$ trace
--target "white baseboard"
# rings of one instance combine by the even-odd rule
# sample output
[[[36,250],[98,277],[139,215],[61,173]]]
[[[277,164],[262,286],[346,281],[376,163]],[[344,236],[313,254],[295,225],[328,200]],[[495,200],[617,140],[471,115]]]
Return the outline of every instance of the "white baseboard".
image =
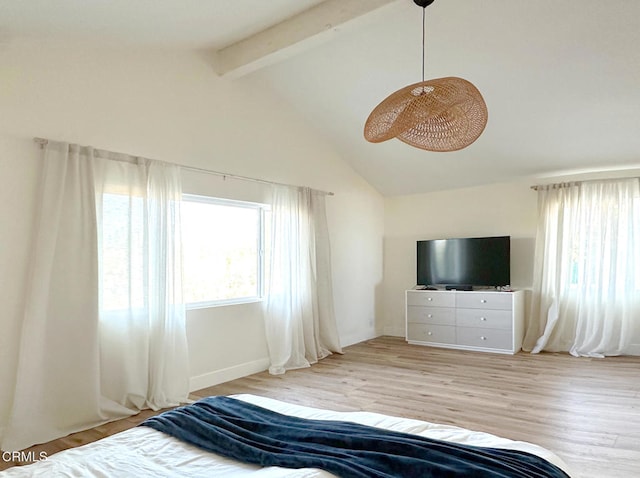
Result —
[[[211,372],[190,378],[190,392],[213,386],[253,374],[268,370],[270,363],[268,358],[258,360]]]

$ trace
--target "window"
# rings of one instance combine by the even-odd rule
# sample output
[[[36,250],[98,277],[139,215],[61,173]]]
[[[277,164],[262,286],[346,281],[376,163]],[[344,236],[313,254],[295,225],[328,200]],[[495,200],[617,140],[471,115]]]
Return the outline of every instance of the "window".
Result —
[[[640,291],[640,256],[637,251],[640,242],[633,232],[635,225],[640,224],[640,197],[622,197],[614,195],[599,195],[594,198],[584,192],[580,200],[558,205],[552,220],[561,223],[564,233],[561,240],[556,241],[568,259],[566,266],[569,270],[562,275],[562,281],[567,281],[571,288],[590,288],[605,296],[610,293],[619,295],[625,288],[625,284],[633,284],[634,291]],[[602,281],[614,281],[616,287],[602,287]],[[616,277],[622,280],[616,283]]]
[[[192,308],[248,302],[258,300],[263,296],[264,270],[264,238],[266,205],[261,204],[190,195],[184,195],[182,205],[183,283],[185,302]]]

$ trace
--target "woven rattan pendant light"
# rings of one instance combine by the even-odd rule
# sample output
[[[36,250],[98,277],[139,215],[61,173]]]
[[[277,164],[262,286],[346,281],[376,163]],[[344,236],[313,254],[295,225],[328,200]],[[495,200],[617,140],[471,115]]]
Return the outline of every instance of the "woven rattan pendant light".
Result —
[[[396,138],[410,145],[424,150],[442,152],[460,150],[472,144],[482,133],[486,125],[488,117],[486,105],[482,96],[475,86],[463,78],[449,77],[424,81],[424,57],[425,9],[435,0],[414,0],[415,4],[423,8],[423,35],[422,82],[407,86],[391,94],[376,107],[369,116],[364,127],[364,137],[371,142],[376,143]]]

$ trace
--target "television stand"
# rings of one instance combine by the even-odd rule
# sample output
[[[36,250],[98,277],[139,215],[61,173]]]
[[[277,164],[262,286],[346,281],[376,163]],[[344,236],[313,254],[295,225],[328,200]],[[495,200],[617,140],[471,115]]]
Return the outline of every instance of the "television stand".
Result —
[[[422,290],[408,290],[406,294],[406,338],[409,343],[449,348],[512,354],[517,353],[521,348],[524,331],[524,291],[503,292],[497,291]]]

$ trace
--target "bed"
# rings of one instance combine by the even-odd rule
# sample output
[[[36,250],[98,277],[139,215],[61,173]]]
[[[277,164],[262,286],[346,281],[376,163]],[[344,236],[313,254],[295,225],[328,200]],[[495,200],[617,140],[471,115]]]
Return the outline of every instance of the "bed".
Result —
[[[97,476],[102,477],[142,476],[202,477],[225,476],[260,478],[279,477],[292,477],[316,478],[337,476],[316,468],[287,468],[246,463],[208,451],[170,435],[158,429],[177,424],[177,434],[181,435],[182,419],[192,410],[202,410],[211,406],[232,407],[243,417],[256,413],[268,413],[286,420],[296,420],[300,422],[331,425],[335,422],[367,431],[371,427],[390,436],[406,437],[410,440],[436,440],[444,446],[465,447],[469,445],[482,451],[495,449],[532,457],[554,470],[554,474],[531,473],[503,476],[523,476],[540,477],[572,476],[567,465],[551,451],[530,443],[509,440],[485,433],[472,431],[457,427],[367,412],[338,412],[301,406],[254,395],[242,394],[229,397],[209,397],[191,405],[167,412],[148,420],[145,424],[80,447],[62,451],[34,464],[7,469],[2,476],[15,477]],[[413,466],[408,466],[405,472],[375,475],[367,473],[352,476],[427,476],[414,473]],[[198,431],[193,439],[197,441],[202,438],[204,432]],[[223,445],[222,452],[235,447]],[[252,422],[249,426],[254,429],[256,425]]]

